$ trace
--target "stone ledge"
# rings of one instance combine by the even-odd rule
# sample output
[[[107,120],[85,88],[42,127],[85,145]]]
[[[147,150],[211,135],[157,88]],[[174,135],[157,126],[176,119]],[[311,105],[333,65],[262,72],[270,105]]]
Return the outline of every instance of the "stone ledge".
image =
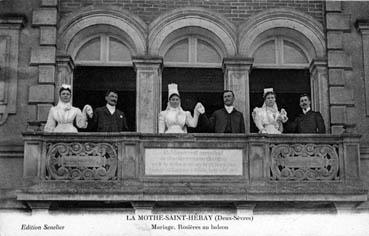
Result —
[[[6,27],[12,29],[20,29],[25,26],[26,21],[26,17],[24,16],[14,16],[0,15],[0,28]]]
[[[367,19],[360,19],[355,22],[355,26],[359,31],[363,33],[365,30],[365,32],[369,31],[369,20]]]
[[[22,145],[14,145],[8,144],[10,145],[0,145],[0,158],[9,158],[7,157],[16,158],[23,158],[24,146]]]

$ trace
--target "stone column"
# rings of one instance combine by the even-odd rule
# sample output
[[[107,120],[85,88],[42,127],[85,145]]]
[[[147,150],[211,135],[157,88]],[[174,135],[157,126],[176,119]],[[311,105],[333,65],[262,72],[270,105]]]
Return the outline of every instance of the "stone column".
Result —
[[[56,58],[57,73],[55,83],[55,88],[56,88],[55,92],[55,96],[56,102],[58,99],[58,91],[62,84],[70,84],[73,90],[73,72],[75,67],[74,62],[71,56],[63,55],[58,55]]]
[[[364,75],[365,95],[365,99],[366,105],[365,103],[366,111],[366,116],[369,116],[369,20],[358,20],[356,23],[356,27],[361,34],[362,40],[363,63],[364,69]]]
[[[249,74],[251,70],[253,59],[251,58],[227,58],[223,60],[224,80],[224,88],[227,90],[232,90],[235,95],[235,101],[234,106],[235,104],[236,109],[243,113],[245,121],[245,125],[246,133],[250,133],[250,123],[249,119],[250,115],[249,100]]]
[[[136,73],[136,120],[137,132],[148,133],[158,133],[158,115],[161,109],[161,94],[162,68],[163,60],[162,58],[142,57],[132,59]]]
[[[329,127],[330,123],[329,104],[328,86],[327,67],[327,61],[323,59],[324,60],[313,60],[310,65],[311,85],[312,93],[311,97],[312,103],[312,109],[318,111],[322,114],[325,124],[326,128],[326,132],[330,130]]]

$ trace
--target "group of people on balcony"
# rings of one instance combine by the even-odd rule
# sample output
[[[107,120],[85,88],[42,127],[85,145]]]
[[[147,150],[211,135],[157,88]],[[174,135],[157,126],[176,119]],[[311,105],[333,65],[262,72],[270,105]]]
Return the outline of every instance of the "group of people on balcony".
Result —
[[[223,97],[224,107],[216,111],[208,118],[205,113],[205,108],[201,103],[197,103],[194,109],[193,117],[189,111],[184,111],[181,106],[181,100],[177,84],[168,84],[168,101],[167,108],[163,111],[159,113],[159,133],[187,133],[187,127],[197,127],[199,124],[204,127],[210,132],[221,133],[245,133],[245,124],[243,114],[235,109],[234,104],[235,96],[232,90],[223,91]],[[45,128],[45,132],[77,132],[75,125],[79,128],[87,128],[87,124],[91,130],[99,132],[115,132],[128,131],[127,123],[124,113],[115,107],[118,100],[118,95],[116,91],[112,90],[107,91],[105,96],[106,106],[100,107],[93,110],[90,105],[85,105],[82,111],[78,108],[71,106],[71,89],[70,85],[62,85],[59,91],[59,100],[58,104],[50,109],[47,122]],[[285,109],[278,110],[276,99],[276,95],[272,88],[266,88],[264,91],[264,102],[262,106],[254,108],[252,115],[254,122],[260,133],[269,134],[281,134],[283,131],[283,124],[289,120]],[[289,132],[296,133],[325,133],[325,127],[323,119],[320,113],[311,110],[311,104],[310,97],[306,94],[300,95],[300,106],[303,112],[293,122],[288,122],[286,126]],[[201,122],[198,121],[201,116]]]

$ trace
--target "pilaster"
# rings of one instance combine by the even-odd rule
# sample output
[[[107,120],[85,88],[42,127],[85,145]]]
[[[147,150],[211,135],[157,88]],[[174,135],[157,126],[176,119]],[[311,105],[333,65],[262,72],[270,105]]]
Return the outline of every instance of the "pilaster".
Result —
[[[72,89],[73,89],[73,72],[75,67],[74,62],[71,56],[65,55],[58,55],[56,58],[56,72],[55,89],[56,87],[55,100],[59,99],[58,98],[58,91],[62,84],[70,84]]]
[[[250,116],[249,101],[249,74],[251,70],[253,62],[253,58],[226,58],[223,60],[224,80],[224,86],[225,90],[233,90],[235,97],[234,107],[235,105],[236,109],[243,113],[245,120],[246,124],[245,125],[246,133],[250,133],[250,128],[248,118]]]
[[[136,73],[136,92],[136,118],[137,132],[148,133],[158,133],[158,115],[160,111],[161,105],[161,95],[162,73],[163,58],[143,57],[138,57],[132,59]]]
[[[313,60],[310,65],[311,84],[312,94],[312,106],[313,110],[319,111],[322,115],[324,120],[327,131],[329,132],[330,121],[329,102],[329,96],[327,68],[327,60],[323,59],[318,60]]]
[[[361,33],[362,43],[363,60],[364,78],[365,94],[365,98],[366,116],[369,116],[369,19],[367,20],[359,20],[356,22],[356,26],[357,30]]]

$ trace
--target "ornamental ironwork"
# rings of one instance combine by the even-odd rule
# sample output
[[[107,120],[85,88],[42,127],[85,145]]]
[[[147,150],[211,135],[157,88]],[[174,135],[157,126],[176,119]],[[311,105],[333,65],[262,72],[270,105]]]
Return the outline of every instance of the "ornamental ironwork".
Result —
[[[330,145],[326,144],[322,145],[314,144],[295,144],[291,145],[285,144],[271,145],[271,180],[303,181],[330,180],[339,180],[339,159],[337,151],[338,147],[335,145]]]
[[[117,146],[107,143],[58,143],[54,144],[48,144],[46,160],[46,178],[50,180],[112,180],[117,178],[117,169],[118,163],[117,150]]]

